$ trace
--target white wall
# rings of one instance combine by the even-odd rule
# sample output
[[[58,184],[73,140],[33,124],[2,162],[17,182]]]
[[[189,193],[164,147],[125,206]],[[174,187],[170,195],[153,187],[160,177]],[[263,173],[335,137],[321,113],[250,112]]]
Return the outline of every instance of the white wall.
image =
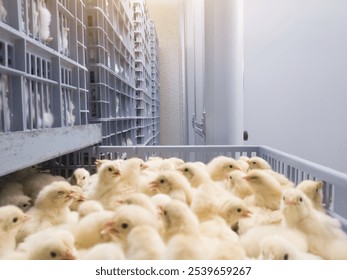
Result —
[[[265,144],[347,173],[347,31],[347,1],[343,0],[245,0],[245,128],[249,133],[249,140],[246,144]]]
[[[180,10],[179,0],[147,0],[147,4],[150,18],[154,21],[159,39],[160,61],[160,91],[161,97],[160,114],[161,122],[160,126],[161,134],[160,145],[180,145],[184,143],[185,131],[186,125],[184,119],[185,114],[183,90],[182,86],[180,66],[181,60],[180,35],[180,19],[179,8]]]

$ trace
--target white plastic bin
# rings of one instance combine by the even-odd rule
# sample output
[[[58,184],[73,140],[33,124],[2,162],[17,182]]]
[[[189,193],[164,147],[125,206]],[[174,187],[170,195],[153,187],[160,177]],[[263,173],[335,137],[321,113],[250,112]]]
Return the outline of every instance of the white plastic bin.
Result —
[[[130,147],[108,146],[94,146],[49,162],[53,173],[65,176],[70,176],[73,170],[78,167],[84,167],[88,169],[92,172],[95,172],[95,159],[112,159],[138,157],[145,160],[154,155],[164,157],[162,158],[177,157],[187,161],[201,161],[206,163],[216,156],[221,155],[232,157],[237,159],[241,156],[258,156],[263,158],[268,161],[274,170],[284,175],[296,184],[304,180],[322,180],[324,183],[323,192],[324,196],[323,201],[328,212],[332,216],[338,218],[341,222],[345,231],[347,231],[347,174],[336,171],[332,169],[284,152],[264,146],[136,146]]]

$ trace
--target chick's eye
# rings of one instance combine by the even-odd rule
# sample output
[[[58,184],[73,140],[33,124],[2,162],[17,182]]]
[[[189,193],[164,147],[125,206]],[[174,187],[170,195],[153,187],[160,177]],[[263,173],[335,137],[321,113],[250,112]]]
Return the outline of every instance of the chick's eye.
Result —
[[[164,215],[167,215],[167,211],[165,209],[163,212]]]
[[[288,260],[289,259],[289,255],[287,254],[285,254],[283,258],[283,260]]]
[[[256,162],[254,161],[251,163],[254,165],[256,165]]]
[[[12,219],[13,223],[16,223],[18,221],[18,217],[16,217]]]
[[[233,167],[233,165],[229,165],[229,168],[232,169]]]
[[[189,170],[190,169],[186,168],[185,167],[184,172],[188,172]]]
[[[50,254],[51,257],[53,258],[57,257],[57,253],[53,251],[51,251]]]
[[[109,166],[108,171],[112,172],[113,171],[111,167],[110,168]]]
[[[122,223],[121,226],[123,229],[127,229],[128,228],[128,224],[126,223]]]
[[[303,201],[302,197],[300,197],[299,200],[301,203]]]
[[[237,212],[239,213],[243,210],[241,208],[237,208]]]
[[[163,179],[161,179],[160,182],[162,184],[166,181]]]
[[[66,193],[64,191],[60,191],[59,190],[58,195],[64,195]]]
[[[85,175],[82,179],[84,180],[85,179]]]

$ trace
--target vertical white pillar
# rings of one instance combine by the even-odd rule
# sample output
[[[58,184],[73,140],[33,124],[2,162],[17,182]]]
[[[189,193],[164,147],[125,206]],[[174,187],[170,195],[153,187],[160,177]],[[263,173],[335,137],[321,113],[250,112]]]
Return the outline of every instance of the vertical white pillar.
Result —
[[[243,144],[243,41],[243,0],[205,0],[205,97],[206,119],[206,143],[212,145],[234,145]]]

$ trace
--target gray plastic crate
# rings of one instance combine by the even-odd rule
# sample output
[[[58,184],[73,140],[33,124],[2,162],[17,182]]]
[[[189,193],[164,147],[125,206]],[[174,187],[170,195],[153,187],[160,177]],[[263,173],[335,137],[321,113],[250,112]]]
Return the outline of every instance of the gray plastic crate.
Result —
[[[159,58],[159,43],[154,23],[151,20],[150,25],[150,30],[151,52],[151,78],[152,86],[151,84],[152,102],[152,110],[151,108],[152,115],[151,132],[153,136],[153,141],[152,145],[160,145],[160,128],[159,130],[160,122],[160,82],[159,84],[160,79]]]
[[[101,142],[101,125],[89,125],[87,71],[85,57],[86,53],[85,30],[85,5],[83,0],[2,0],[3,5],[0,9],[1,13],[0,28],[0,152],[4,160],[0,162],[0,176],[8,173],[97,143]],[[42,146],[47,145],[48,140],[56,148],[48,152]],[[18,152],[21,156],[21,160],[14,160]]]
[[[52,173],[66,176],[70,176],[75,168],[84,167],[92,172],[95,172],[95,159],[113,159],[137,157],[147,160],[151,156],[160,156],[164,158],[177,157],[186,161],[201,161],[206,163],[216,156],[222,155],[232,157],[237,159],[241,156],[259,156],[268,161],[274,170],[284,175],[296,184],[306,179],[315,180],[323,180],[324,203],[329,214],[334,217],[338,218],[341,222],[345,231],[347,231],[347,174],[323,166],[290,154],[264,146],[136,146],[132,147],[100,146],[94,146],[75,153],[69,154],[49,162]]]
[[[157,105],[159,105],[159,88],[156,86],[159,81],[159,70],[158,65],[152,62],[158,62],[159,53],[158,50],[158,39],[155,30],[154,23],[150,20],[146,4],[146,2],[142,0],[132,0],[134,15],[134,33],[135,55],[135,72],[136,94],[136,115],[139,119],[136,131],[136,145],[159,145],[159,124],[159,113]]]
[[[116,1],[88,0],[86,4],[87,40],[87,63],[89,71],[88,80],[90,91],[90,123],[102,123],[103,145],[148,145],[159,144],[159,131],[153,132],[153,110],[158,108],[153,106],[153,98],[157,99],[154,103],[159,106],[159,100],[158,95],[152,95],[151,55],[150,50],[151,37],[149,35],[149,17],[145,1],[121,0]],[[137,121],[140,117],[143,121],[137,127]],[[140,35],[142,44],[136,43]],[[158,113],[154,119],[159,122]],[[144,60],[138,59],[141,54]],[[155,125],[155,129],[159,129],[159,125]],[[159,80],[159,75],[154,77]],[[158,56],[158,52],[152,54]]]
[[[157,38],[150,37],[149,17],[144,1],[139,1],[144,8],[143,19],[138,27],[142,29],[144,48],[144,63],[142,67],[146,81],[144,85],[144,94],[137,95],[135,80],[134,25],[133,19],[134,15],[133,2],[128,0],[3,0],[0,16],[0,151],[4,156],[13,158],[17,151],[23,153],[24,161],[9,160],[0,164],[0,176],[5,174],[78,149],[101,142],[105,145],[123,145],[146,144],[151,145],[159,143],[159,96],[152,94],[152,79],[160,76],[151,74],[151,54],[158,56],[158,52],[150,53],[150,39],[159,42]],[[43,145],[42,141],[51,141],[55,148],[48,153],[45,149],[34,148],[35,155],[31,155],[32,149],[28,148],[28,143],[37,148]],[[13,143],[20,147],[13,151]]]
[[[8,15],[5,21],[0,22],[0,62],[1,84],[1,106],[1,132],[10,132],[88,124],[88,109],[87,105],[88,91],[86,80],[87,70],[84,57],[86,48],[84,35],[85,31],[84,16],[85,6],[82,0],[67,1],[63,0],[56,1],[34,0],[16,0],[14,1],[3,1],[4,7],[7,11]]]
[[[123,138],[130,139],[128,142],[134,143],[135,133],[134,122],[129,122],[126,128],[121,119],[135,119],[135,100],[134,67],[133,30],[130,1],[113,1],[87,0],[86,5],[87,29],[87,62],[89,71],[88,80],[90,92],[90,97],[89,101],[90,113],[89,119],[91,123],[101,123],[102,127],[102,143],[105,145],[120,145],[124,144]]]

